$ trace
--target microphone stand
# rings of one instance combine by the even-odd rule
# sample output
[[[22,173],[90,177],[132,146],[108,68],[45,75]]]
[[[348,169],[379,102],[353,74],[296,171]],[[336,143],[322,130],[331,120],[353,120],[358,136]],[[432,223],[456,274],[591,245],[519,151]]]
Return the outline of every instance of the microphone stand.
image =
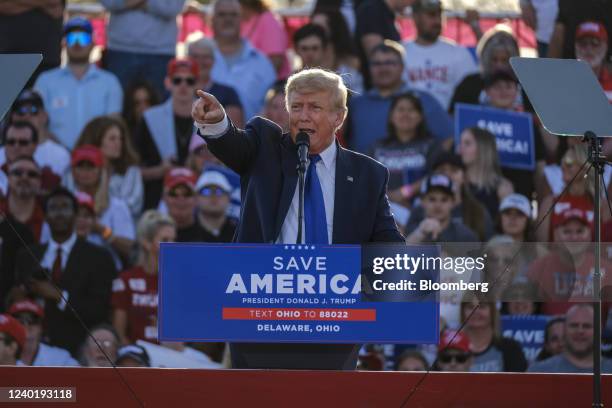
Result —
[[[297,244],[301,244],[304,243],[304,234],[302,226],[303,226],[304,212],[304,199],[305,179],[306,163],[300,160],[297,166],[298,178],[299,199],[298,206],[298,223]]]

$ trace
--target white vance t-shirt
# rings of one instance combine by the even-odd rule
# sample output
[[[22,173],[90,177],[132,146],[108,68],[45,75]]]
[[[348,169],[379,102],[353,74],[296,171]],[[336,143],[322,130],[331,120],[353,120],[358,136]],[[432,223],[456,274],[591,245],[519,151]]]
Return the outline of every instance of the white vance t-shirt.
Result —
[[[429,46],[422,46],[413,41],[405,42],[406,56],[405,64],[409,83],[412,88],[430,93],[439,101],[443,108],[447,109],[456,87],[466,76],[478,71],[477,65],[469,51],[465,48],[457,45],[448,39],[439,38],[435,43]]]

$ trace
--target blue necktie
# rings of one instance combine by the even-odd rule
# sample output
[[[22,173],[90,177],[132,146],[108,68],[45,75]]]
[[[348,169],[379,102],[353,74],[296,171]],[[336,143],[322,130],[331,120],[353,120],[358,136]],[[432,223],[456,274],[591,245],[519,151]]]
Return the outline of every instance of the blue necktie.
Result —
[[[307,170],[305,181],[304,208],[305,236],[305,243],[328,244],[327,224],[323,194],[320,182],[316,170],[316,163],[322,159],[319,155],[313,155],[308,157],[310,158],[310,164]]]

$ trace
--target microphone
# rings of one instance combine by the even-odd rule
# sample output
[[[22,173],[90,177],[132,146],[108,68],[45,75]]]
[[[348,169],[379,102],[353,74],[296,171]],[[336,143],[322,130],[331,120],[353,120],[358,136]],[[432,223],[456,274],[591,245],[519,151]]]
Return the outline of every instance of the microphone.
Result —
[[[310,138],[307,132],[299,131],[296,136],[296,143],[298,150],[299,169],[302,171],[305,171],[306,165],[308,158],[308,154],[310,143]]]

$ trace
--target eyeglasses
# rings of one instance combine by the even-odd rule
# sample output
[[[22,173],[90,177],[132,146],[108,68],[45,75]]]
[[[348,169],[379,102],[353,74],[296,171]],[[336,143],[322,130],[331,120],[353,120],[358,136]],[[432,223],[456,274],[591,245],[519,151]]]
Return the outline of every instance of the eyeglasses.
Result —
[[[227,194],[226,191],[219,187],[215,186],[206,186],[208,187],[203,187],[200,191],[200,195],[202,196],[209,197],[214,196],[212,195],[219,197],[224,195]]]
[[[598,47],[602,44],[602,40],[598,38],[594,37],[587,37],[585,38],[581,38],[576,41],[577,45],[581,47],[585,47],[589,46],[594,48]]]
[[[15,170],[10,171],[9,174],[18,177],[26,176],[33,179],[39,178],[41,176],[40,172],[33,170],[13,169]]]
[[[395,66],[399,65],[399,61],[393,60],[388,60],[384,61],[372,61],[370,62],[370,66],[374,67],[389,66]]]
[[[42,110],[38,106],[32,105],[22,105],[24,106],[17,107],[14,112],[15,113],[21,116],[27,115],[28,114],[35,115]]]
[[[73,32],[69,32],[66,36],[66,43],[68,47],[72,47],[78,44],[82,47],[86,47],[92,44],[92,35],[86,32],[80,31],[75,31]]]
[[[172,198],[189,198],[194,196],[194,194],[192,191],[188,191],[183,193],[182,194],[174,190],[170,190],[168,193],[168,196]]]
[[[23,315],[16,317],[16,319],[25,326],[30,326],[37,325],[41,324],[42,320],[39,317],[27,315]]]
[[[449,363],[453,360],[460,364],[464,363],[470,358],[470,354],[465,353],[463,354],[457,354],[443,353],[438,356],[438,360],[442,363],[448,364]]]
[[[188,86],[192,86],[195,85],[196,80],[192,77],[173,77],[172,80],[173,85],[177,86],[183,83],[184,81]]]
[[[32,140],[16,139],[8,139],[5,141],[5,145],[9,146],[13,146],[17,145],[21,147],[24,147],[28,146],[33,143]]]

